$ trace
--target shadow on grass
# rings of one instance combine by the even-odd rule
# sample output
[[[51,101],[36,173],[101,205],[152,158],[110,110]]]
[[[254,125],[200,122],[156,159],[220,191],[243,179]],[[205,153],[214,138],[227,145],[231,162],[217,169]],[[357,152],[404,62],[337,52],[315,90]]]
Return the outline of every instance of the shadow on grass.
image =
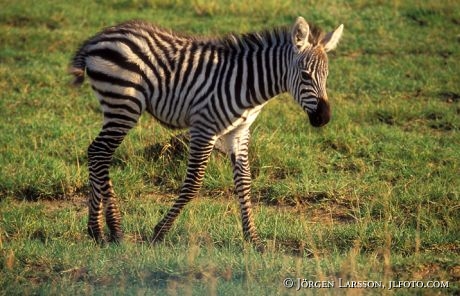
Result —
[[[176,240],[174,236],[178,234],[171,233],[165,241],[151,244],[151,240],[153,233],[153,227],[151,231],[142,231],[125,237],[130,243],[141,244],[153,248],[160,245],[164,245],[169,248],[173,248],[185,243],[186,245],[195,246],[205,249],[219,249],[224,251],[230,248],[235,248],[239,249],[238,252],[243,252],[246,247],[250,248],[254,246],[250,243],[246,242],[240,245],[236,244],[234,238],[227,240],[221,240],[215,241],[210,235],[206,234],[186,233],[180,236],[182,237],[181,241]],[[312,251],[308,249],[306,244],[303,240],[287,239],[282,239],[270,237],[265,237],[265,252],[277,253],[281,253],[292,256],[299,257],[313,257]],[[184,236],[192,236],[188,239],[183,240]]]
[[[46,201],[55,201],[70,200],[77,196],[88,196],[90,191],[88,185],[83,186],[74,188],[70,192],[64,189],[60,183],[52,186],[45,191],[39,186],[34,184],[32,185],[28,185],[22,188],[18,188],[15,194],[15,198],[18,200],[31,202]]]
[[[146,160],[151,161],[157,161],[161,159],[171,160],[175,158],[180,159],[185,159],[187,155],[188,151],[188,139],[184,138],[183,136],[179,135],[180,136],[172,137],[168,143],[157,143],[149,146],[144,149],[144,156]]]

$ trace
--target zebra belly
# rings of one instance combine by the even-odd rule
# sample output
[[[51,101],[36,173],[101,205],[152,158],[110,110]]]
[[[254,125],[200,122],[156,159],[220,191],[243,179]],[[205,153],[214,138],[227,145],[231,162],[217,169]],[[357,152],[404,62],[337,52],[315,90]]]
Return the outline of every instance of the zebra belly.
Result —
[[[147,111],[156,119],[163,125],[169,128],[175,129],[179,129],[186,128],[190,126],[189,122],[189,115],[186,109],[183,108],[184,104],[183,100],[176,100],[166,97],[164,98],[152,98],[147,106]]]
[[[189,124],[187,124],[185,119],[184,119],[180,121],[168,121],[166,117],[165,119],[165,116],[161,116],[161,113],[155,112],[156,111],[149,108],[147,108],[148,113],[154,117],[158,122],[164,126],[171,129],[181,129],[189,127]]]

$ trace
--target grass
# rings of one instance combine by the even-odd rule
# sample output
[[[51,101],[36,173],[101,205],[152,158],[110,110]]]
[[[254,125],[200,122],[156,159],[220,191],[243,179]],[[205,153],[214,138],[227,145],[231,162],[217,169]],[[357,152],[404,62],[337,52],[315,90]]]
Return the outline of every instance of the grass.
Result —
[[[460,163],[460,57],[458,27],[460,16],[456,1],[311,1],[308,5],[292,1],[193,1],[124,0],[120,1],[80,1],[77,7],[64,1],[45,1],[31,6],[27,1],[3,2],[0,14],[0,233],[0,294],[147,294],[282,295],[291,293],[310,294],[390,294],[389,281],[449,281],[449,288],[403,288],[392,290],[399,294],[459,294],[460,263],[459,167]],[[288,95],[282,95],[269,103],[252,127],[251,156],[256,223],[268,249],[266,253],[257,253],[243,241],[237,201],[234,196],[229,160],[221,154],[213,153],[200,197],[188,205],[164,243],[153,247],[146,243],[154,225],[171,205],[181,183],[186,165],[184,151],[170,149],[170,139],[178,134],[162,127],[145,115],[117,151],[111,173],[122,211],[126,241],[121,245],[96,246],[86,235],[87,158],[86,148],[99,131],[101,116],[98,104],[87,85],[77,90],[67,86],[70,79],[65,73],[72,54],[81,42],[102,28],[131,18],[141,18],[178,31],[204,35],[246,31],[290,24],[298,14],[330,31],[341,22],[345,24],[344,38],[330,57],[329,96],[332,102],[333,120],[323,129],[310,128],[305,115]],[[285,278],[333,281],[382,281],[387,289],[287,289],[282,285]]]

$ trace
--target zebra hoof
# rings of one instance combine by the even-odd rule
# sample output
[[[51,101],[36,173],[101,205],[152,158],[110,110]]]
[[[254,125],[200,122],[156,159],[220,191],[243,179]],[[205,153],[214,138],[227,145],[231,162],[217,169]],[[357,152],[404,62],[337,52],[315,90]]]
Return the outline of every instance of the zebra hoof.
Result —
[[[153,245],[160,243],[164,241],[164,234],[162,233],[155,233],[152,237],[151,241],[150,239],[150,244]]]
[[[117,244],[117,245],[122,243],[123,241],[123,237],[124,239],[123,233],[120,232],[120,233],[111,234],[109,238],[109,242],[112,243]]]
[[[97,231],[95,230],[89,227],[88,227],[87,231],[89,236],[98,244],[100,245],[104,245],[106,242],[106,241],[102,233],[103,232]]]
[[[95,244],[99,246],[104,247],[108,242],[106,238],[104,237],[100,237],[94,238],[94,237],[92,238]]]
[[[265,253],[266,252],[266,248],[264,244],[260,243],[256,243],[258,244],[254,244],[254,248],[257,252],[261,253]]]
[[[150,240],[150,244],[153,245],[160,243],[164,241],[164,237],[163,236],[159,237],[160,236],[155,236]]]

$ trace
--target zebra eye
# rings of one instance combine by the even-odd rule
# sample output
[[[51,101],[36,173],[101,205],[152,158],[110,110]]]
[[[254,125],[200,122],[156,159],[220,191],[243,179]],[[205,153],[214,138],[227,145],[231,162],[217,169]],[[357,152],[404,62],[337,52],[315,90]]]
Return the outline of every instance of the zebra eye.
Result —
[[[302,80],[307,80],[305,81],[312,80],[312,78],[310,74],[306,71],[301,71],[301,76]]]

